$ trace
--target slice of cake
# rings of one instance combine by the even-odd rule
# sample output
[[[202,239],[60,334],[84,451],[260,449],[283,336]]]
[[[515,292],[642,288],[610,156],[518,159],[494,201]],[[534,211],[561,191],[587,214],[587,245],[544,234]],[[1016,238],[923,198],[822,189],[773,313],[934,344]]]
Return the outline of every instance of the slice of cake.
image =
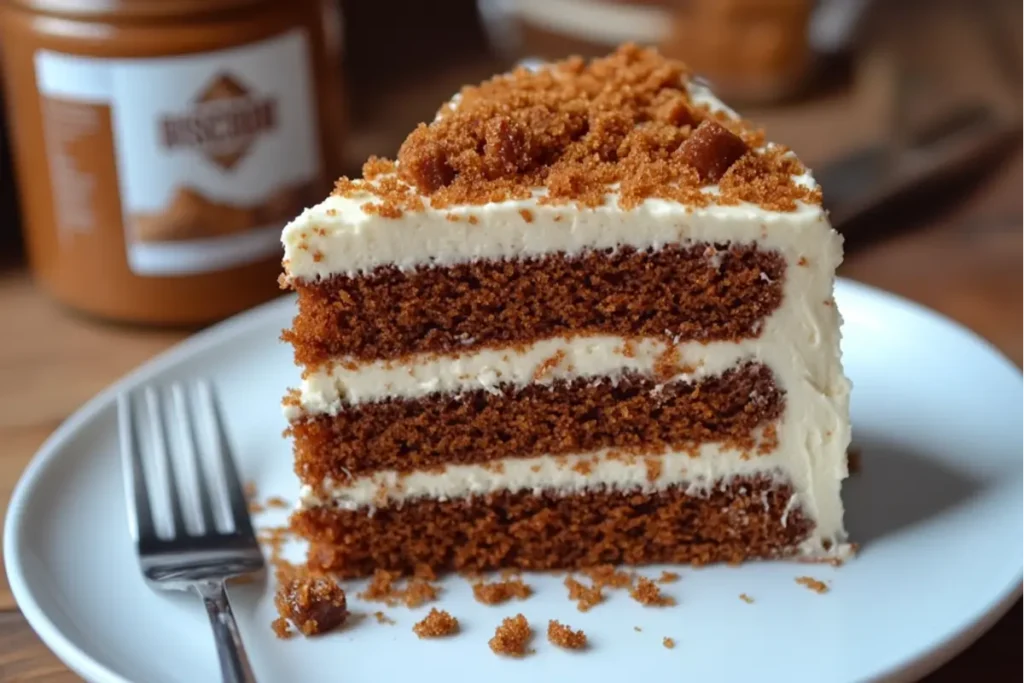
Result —
[[[348,576],[428,566],[435,570],[572,568],[606,563],[703,562],[782,557],[833,559],[847,553],[840,496],[849,440],[848,385],[840,364],[839,317],[832,298],[834,272],[841,259],[841,239],[830,227],[815,181],[792,153],[770,142],[688,76],[684,66],[632,45],[591,63],[573,59],[535,71],[517,71],[465,90],[406,138],[395,162],[371,159],[359,180],[340,180],[333,195],[285,227],[284,284],[298,291],[298,314],[284,336],[304,370],[302,386],[284,399],[303,493],[292,524],[310,543],[309,563]]]

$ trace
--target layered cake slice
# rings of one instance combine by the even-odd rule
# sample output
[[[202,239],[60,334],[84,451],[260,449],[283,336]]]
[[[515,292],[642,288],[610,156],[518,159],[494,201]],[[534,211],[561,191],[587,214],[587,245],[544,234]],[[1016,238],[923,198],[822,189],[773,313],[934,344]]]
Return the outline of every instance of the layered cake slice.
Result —
[[[629,45],[590,64],[574,59],[533,71],[517,71],[465,89],[404,141],[396,162],[371,159],[358,180],[341,179],[332,195],[285,227],[285,284],[298,292],[298,314],[284,336],[304,370],[302,384],[285,399],[302,494],[292,525],[310,542],[310,564],[348,576],[428,566],[435,570],[575,568],[606,563],[703,562],[785,557],[832,559],[847,553],[840,496],[849,439],[848,386],[840,365],[839,318],[831,293],[842,240],[830,227],[815,180],[791,152],[770,142],[686,74],[685,66]]]

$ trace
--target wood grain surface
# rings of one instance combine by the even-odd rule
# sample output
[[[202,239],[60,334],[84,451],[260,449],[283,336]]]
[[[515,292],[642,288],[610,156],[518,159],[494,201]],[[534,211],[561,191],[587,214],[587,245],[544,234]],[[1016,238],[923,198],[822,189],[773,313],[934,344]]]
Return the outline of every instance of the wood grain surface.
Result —
[[[840,274],[911,298],[957,320],[992,342],[1018,366],[1022,364],[1022,181],[1022,161],[1019,139],[1015,150],[1000,161],[964,195],[926,203],[884,218],[892,236],[868,242],[849,253]],[[0,310],[6,323],[18,330],[0,337],[0,505],[4,509],[19,475],[43,440],[81,404],[135,366],[187,336],[185,332],[121,327],[81,318],[53,303],[33,285],[24,263],[0,264]],[[868,77],[855,79],[851,88],[760,115],[771,134],[796,149],[813,165],[878,134],[884,114],[886,92]],[[77,680],[41,643],[18,612],[3,576],[0,580],[0,681],[64,682]],[[1016,648],[1021,642],[1022,611],[1020,603],[972,647],[925,680],[931,683],[949,683],[968,679],[1020,681]],[[406,129],[410,121],[386,119],[357,137],[353,147],[361,152],[388,150],[396,131]],[[437,104],[437,89],[422,88],[423,107],[409,105],[410,91],[380,93],[376,101],[383,111],[400,96],[414,120]],[[457,70],[438,78],[443,84],[475,79],[479,74]],[[987,74],[987,65],[975,64],[977,74]],[[1019,28],[1020,16],[1010,13]]]

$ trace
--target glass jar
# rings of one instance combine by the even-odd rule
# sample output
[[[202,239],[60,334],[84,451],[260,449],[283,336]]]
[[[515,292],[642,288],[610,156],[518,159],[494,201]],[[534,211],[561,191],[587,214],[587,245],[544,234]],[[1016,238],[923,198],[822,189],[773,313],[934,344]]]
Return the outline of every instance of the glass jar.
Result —
[[[625,41],[657,47],[664,55],[684,60],[695,73],[711,82],[717,94],[729,101],[744,103],[772,101],[793,93],[803,84],[813,62],[808,35],[815,0],[478,0],[478,7],[493,44],[509,59],[560,59],[572,54],[593,57],[606,54]]]
[[[334,0],[9,0],[0,10],[5,90],[26,241],[33,275],[50,294],[70,307],[105,318],[151,324],[196,325],[224,317],[275,296],[281,255],[279,237],[282,224],[325,195],[341,166],[343,116],[340,71],[340,15]]]

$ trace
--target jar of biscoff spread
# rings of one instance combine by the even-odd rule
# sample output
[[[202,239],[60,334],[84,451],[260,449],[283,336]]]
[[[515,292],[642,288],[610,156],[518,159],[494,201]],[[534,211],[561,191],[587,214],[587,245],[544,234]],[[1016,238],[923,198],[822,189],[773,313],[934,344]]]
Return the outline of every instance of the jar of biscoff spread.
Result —
[[[322,197],[340,172],[342,120],[340,21],[336,0],[0,0],[0,28],[10,139],[13,144],[26,241],[34,276],[56,299],[76,309],[109,319],[156,324],[193,325],[220,319],[274,296],[281,258],[280,233],[283,224]]]

